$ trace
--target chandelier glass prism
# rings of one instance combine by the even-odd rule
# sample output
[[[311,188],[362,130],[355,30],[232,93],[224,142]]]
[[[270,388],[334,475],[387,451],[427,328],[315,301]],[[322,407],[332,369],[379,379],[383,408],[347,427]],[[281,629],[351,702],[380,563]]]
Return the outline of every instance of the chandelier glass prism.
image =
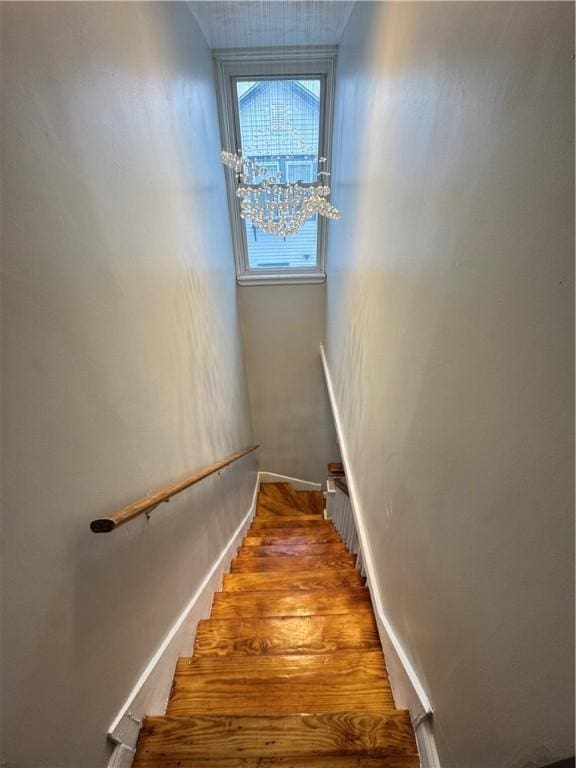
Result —
[[[316,182],[308,183],[300,181],[286,182],[279,176],[269,176],[266,168],[259,166],[257,162],[242,155],[242,149],[235,152],[225,149],[220,153],[223,164],[234,172],[237,184],[236,194],[240,201],[240,217],[249,220],[257,229],[284,237],[297,234],[307,220],[318,215],[323,216],[328,219],[339,219],[341,215],[339,211],[328,199],[330,188],[323,180],[331,174],[323,170],[318,173]],[[319,158],[319,164],[326,163],[326,158]]]

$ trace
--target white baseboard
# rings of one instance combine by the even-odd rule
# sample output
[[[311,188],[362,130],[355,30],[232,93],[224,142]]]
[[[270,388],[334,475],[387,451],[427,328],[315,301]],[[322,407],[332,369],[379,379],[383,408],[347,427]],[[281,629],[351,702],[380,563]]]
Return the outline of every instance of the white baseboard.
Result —
[[[261,483],[281,483],[279,482],[289,483],[298,491],[318,491],[322,490],[321,484],[302,480],[295,478],[274,473],[266,472],[259,472],[259,478]]]
[[[177,657],[192,654],[198,621],[209,616],[213,594],[220,589],[223,577],[242,540],[255,512],[261,473],[258,473],[250,508],[227,544],[154,654],[108,730],[108,736],[117,746],[108,764],[108,768],[127,768],[131,763],[141,724],[145,715],[164,714],[170,690]]]
[[[422,768],[441,768],[433,728],[433,717],[430,715],[419,722],[415,727],[415,733],[420,761]]]
[[[106,768],[130,768],[133,762],[135,754],[135,749],[128,747],[123,744],[118,744],[115,749]]]
[[[432,727],[433,708],[427,693],[383,608],[381,593],[376,574],[374,557],[371,550],[369,537],[364,521],[364,514],[359,501],[354,471],[350,463],[347,439],[343,432],[342,422],[330,372],[323,346],[319,346],[325,378],[347,482],[351,504],[361,549],[366,578],[372,601],[395,700],[398,707],[409,709],[415,730],[419,748],[422,768],[440,768]]]

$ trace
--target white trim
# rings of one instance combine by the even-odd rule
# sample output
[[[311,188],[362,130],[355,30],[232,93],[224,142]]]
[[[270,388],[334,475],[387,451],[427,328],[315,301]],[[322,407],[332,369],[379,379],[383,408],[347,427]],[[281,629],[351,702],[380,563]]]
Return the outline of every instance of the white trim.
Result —
[[[277,46],[253,48],[249,47],[235,48],[213,48],[213,55],[220,61],[227,63],[253,63],[256,56],[260,62],[274,62],[281,65],[282,71],[286,71],[286,60],[295,61],[300,61],[304,67],[309,66],[310,62],[335,57],[338,50],[338,46],[326,45],[316,46]]]
[[[337,46],[322,46],[304,47],[291,47],[220,49],[213,50],[216,78],[216,89],[222,147],[234,151],[240,147],[240,133],[234,84],[237,79],[248,76],[259,78],[317,76],[322,80],[319,131],[319,154],[329,159],[322,170],[330,172],[336,58]],[[225,175],[231,232],[238,284],[244,285],[262,285],[282,283],[313,283],[324,282],[326,278],[325,263],[328,221],[323,216],[318,216],[317,259],[316,266],[308,269],[302,267],[282,270],[249,269],[245,222],[241,219],[234,175],[226,170]]]
[[[108,763],[107,768],[130,768],[133,762],[135,755],[135,749],[122,744],[118,744],[112,754]]]
[[[316,483],[274,473],[261,471],[259,474],[259,478],[260,484],[267,483],[290,483],[296,491],[321,491],[322,487],[320,483]]]
[[[430,716],[424,718],[418,723],[414,725],[416,739],[420,761],[422,768],[441,768],[440,762],[433,730],[433,718],[431,714]]]
[[[425,768],[435,768],[439,765],[434,740],[429,721],[433,713],[433,708],[427,693],[383,608],[383,603],[376,573],[374,556],[371,550],[369,537],[364,520],[364,515],[360,502],[354,472],[350,462],[347,439],[344,434],[339,408],[336,399],[331,375],[323,346],[320,344],[320,353],[327,387],[347,482],[352,509],[359,539],[369,588],[397,705],[409,708],[417,733],[426,725],[425,733],[421,736],[422,740],[421,755],[426,757]]]
[[[271,285],[278,284],[317,283],[322,283],[326,281],[326,274],[323,272],[313,274],[305,273],[291,273],[287,274],[268,272],[264,274],[257,274],[251,273],[248,275],[241,275],[237,276],[237,283],[240,285]]]
[[[192,653],[197,624],[199,620],[209,615],[213,595],[221,585],[222,577],[242,540],[245,532],[255,512],[260,481],[260,473],[258,473],[250,507],[227,544],[177,619],[152,657],[108,729],[108,737],[118,744],[107,767],[126,765],[127,753],[135,747],[142,719],[145,715],[164,713],[172,681],[176,658],[186,652]]]

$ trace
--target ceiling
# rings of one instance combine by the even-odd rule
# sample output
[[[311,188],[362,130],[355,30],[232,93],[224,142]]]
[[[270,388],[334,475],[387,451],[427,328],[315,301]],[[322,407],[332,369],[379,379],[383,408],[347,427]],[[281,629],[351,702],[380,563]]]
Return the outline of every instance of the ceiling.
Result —
[[[198,22],[210,47],[215,48],[325,45],[336,45],[339,41],[355,1],[341,0],[204,0],[198,2],[192,1],[188,3]]]

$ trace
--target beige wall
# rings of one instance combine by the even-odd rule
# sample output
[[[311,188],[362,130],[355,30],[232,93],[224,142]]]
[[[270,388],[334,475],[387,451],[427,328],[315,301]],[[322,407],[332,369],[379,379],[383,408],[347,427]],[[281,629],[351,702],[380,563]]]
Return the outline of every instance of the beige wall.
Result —
[[[3,757],[11,767],[90,768],[107,764],[106,730],[148,661],[249,508],[254,480],[255,460],[245,460],[172,501],[170,505],[105,537],[89,533],[88,521],[253,441],[237,315],[235,279],[227,223],[211,56],[185,3],[5,3],[2,8],[3,440]]]
[[[564,3],[358,3],[340,45],[337,82],[333,195],[344,215],[331,229],[328,257],[327,347],[352,465],[377,566],[385,609],[432,699],[442,764],[446,768],[490,768],[541,765],[573,753],[573,286],[573,5]]]
[[[326,462],[338,459],[339,453],[320,361],[319,346],[323,338],[325,313],[325,284],[299,285],[243,286],[239,288],[239,303],[251,403],[256,440],[261,444],[260,455],[261,469],[315,482],[326,481]]]

